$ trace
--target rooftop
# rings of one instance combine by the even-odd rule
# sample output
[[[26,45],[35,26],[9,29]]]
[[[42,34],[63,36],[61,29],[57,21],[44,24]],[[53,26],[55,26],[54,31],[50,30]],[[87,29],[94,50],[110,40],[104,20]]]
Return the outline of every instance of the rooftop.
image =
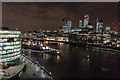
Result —
[[[9,28],[5,27],[0,27],[0,30],[9,30]]]

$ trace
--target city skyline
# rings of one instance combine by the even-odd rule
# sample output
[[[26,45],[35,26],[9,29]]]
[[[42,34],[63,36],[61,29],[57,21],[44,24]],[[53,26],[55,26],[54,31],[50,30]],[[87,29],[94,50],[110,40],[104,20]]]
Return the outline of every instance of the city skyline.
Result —
[[[119,16],[120,10],[120,2],[73,2],[75,3],[67,2],[39,2],[14,2],[10,3],[4,2],[6,3],[1,3],[2,10],[2,22],[0,30],[0,79],[4,80],[8,79],[9,80],[32,79],[44,79],[55,80],[72,79],[76,78],[81,79],[109,79],[120,79],[120,62],[119,64],[120,58],[120,14]]]
[[[23,31],[36,30],[40,29],[57,30],[62,27],[62,19],[66,17],[67,17],[71,18],[72,22],[72,27],[79,27],[79,20],[83,19],[85,14],[89,14],[90,20],[95,27],[96,25],[96,19],[103,19],[103,22],[104,26],[110,26],[112,30],[113,28],[112,22],[114,21],[115,23],[115,25],[118,21],[118,3],[116,2],[104,2],[100,3],[96,2],[85,3],[81,2],[77,3],[76,2],[72,3],[68,2],[60,3],[54,3],[56,2],[50,3],[46,3],[42,2],[38,3],[22,2],[23,3],[3,3],[3,21],[2,19],[3,26],[10,27],[8,28],[13,29],[17,28]]]

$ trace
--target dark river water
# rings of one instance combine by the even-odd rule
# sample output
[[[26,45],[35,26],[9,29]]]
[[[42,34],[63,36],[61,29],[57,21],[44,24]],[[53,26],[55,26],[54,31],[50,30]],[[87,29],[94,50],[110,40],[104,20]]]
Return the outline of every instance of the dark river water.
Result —
[[[29,52],[23,51],[23,55],[24,54],[36,60],[42,65],[55,76],[58,78],[90,78],[120,78],[120,54],[110,52],[102,51],[93,50],[92,48],[86,48],[82,46],[78,46],[69,44],[47,44],[53,48],[55,48],[61,50],[61,56],[52,55],[48,54],[44,54],[32,52]],[[89,57],[86,56],[90,55],[89,56]]]

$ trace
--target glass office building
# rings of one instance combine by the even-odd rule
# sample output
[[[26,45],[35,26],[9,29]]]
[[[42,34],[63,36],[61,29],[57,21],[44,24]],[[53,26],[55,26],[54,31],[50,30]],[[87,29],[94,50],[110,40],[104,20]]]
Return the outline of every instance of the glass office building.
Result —
[[[17,62],[18,61],[19,61],[21,50],[21,32],[20,31],[16,31],[4,30],[0,30],[0,65],[5,66],[7,66],[12,64],[16,64]]]
[[[63,33],[69,33],[71,29],[72,23],[71,19],[69,17],[65,17],[67,18],[62,19],[63,29],[62,27]]]
[[[84,28],[88,26],[89,19],[89,15],[87,14],[85,15],[84,16]]]

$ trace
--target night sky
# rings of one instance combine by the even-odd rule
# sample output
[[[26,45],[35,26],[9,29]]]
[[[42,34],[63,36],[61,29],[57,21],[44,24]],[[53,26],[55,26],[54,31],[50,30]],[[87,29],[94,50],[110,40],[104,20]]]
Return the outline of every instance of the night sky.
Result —
[[[17,28],[23,31],[36,30],[40,29],[51,30],[58,30],[61,26],[62,28],[62,19],[66,17],[68,17],[72,19],[72,27],[78,27],[78,23],[79,19],[83,19],[83,17],[85,14],[89,14],[90,19],[95,27],[96,22],[95,24],[97,18],[99,19],[103,19],[104,23],[104,26],[110,26],[113,30],[113,27],[112,22],[115,21],[115,25],[118,21],[118,3],[116,2],[108,2],[104,3],[96,2],[87,3],[79,2],[62,2],[64,3],[57,2],[59,3],[51,2],[31,2],[11,2],[6,2],[1,5],[3,5],[2,9],[3,11],[2,15],[3,15],[2,25],[11,28],[9,29],[13,29]]]

